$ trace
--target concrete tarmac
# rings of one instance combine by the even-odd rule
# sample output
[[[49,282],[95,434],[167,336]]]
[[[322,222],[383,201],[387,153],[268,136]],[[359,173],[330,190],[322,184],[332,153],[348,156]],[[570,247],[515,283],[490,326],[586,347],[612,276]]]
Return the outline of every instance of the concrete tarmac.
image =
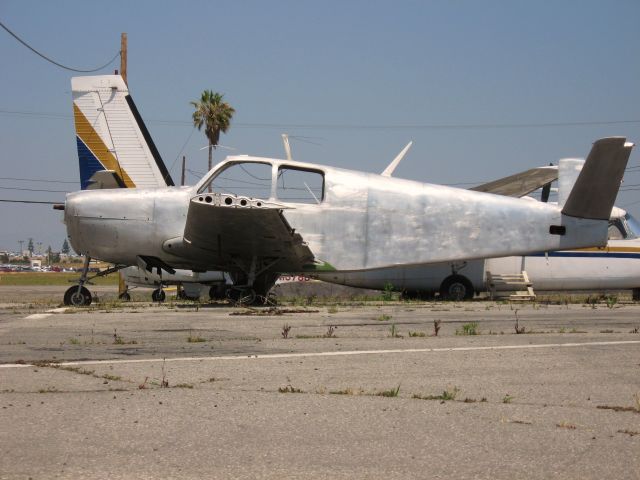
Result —
[[[163,305],[110,303],[77,310],[14,303],[0,310],[0,478],[541,478],[640,478],[640,305],[511,305],[488,302],[463,303],[399,303],[358,306],[281,307],[276,311],[176,303]],[[441,321],[437,338],[434,334],[434,320]],[[515,334],[515,318],[525,334]]]

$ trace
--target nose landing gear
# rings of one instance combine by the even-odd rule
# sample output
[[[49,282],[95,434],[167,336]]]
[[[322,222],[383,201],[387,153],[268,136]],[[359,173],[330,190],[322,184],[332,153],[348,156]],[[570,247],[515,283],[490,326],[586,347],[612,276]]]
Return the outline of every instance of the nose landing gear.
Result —
[[[82,273],[77,286],[73,286],[68,289],[67,290],[64,295],[63,301],[65,305],[78,307],[91,305],[92,300],[92,296],[89,290],[84,285],[88,281],[87,277],[89,268],[90,257],[86,256],[84,261]]]

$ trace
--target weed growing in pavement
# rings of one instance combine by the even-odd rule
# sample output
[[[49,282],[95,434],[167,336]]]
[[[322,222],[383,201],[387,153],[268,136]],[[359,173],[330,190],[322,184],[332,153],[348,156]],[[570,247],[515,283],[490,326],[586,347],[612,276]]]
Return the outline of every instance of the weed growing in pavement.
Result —
[[[340,390],[335,390],[329,391],[329,394],[342,395],[354,395],[358,393],[351,388],[350,387]]]
[[[440,319],[436,319],[435,321],[434,319],[434,336],[438,336],[439,331],[441,327],[441,321]]]
[[[135,340],[128,340],[122,339],[124,338],[117,334],[117,329],[114,329],[114,340],[113,344],[119,345],[128,344],[136,344],[139,343]]]
[[[290,325],[286,324],[284,324],[281,331],[281,334],[284,339],[287,339],[289,335],[289,333],[292,327]]]
[[[508,394],[507,394],[503,397],[502,402],[503,403],[508,404],[513,402],[514,397]]]
[[[172,388],[183,388],[192,389],[194,388],[192,384],[184,383],[179,383],[181,384],[177,384]]]
[[[409,337],[424,337],[427,335],[423,332],[415,332],[409,331],[408,334]]]
[[[392,317],[392,316],[387,314],[383,314],[378,317],[377,318],[378,321],[389,321]]]
[[[389,397],[397,397],[399,393],[400,388],[399,384],[396,388],[392,388],[388,390],[385,390],[375,394],[376,396]]]
[[[616,305],[618,301],[618,297],[616,296],[610,295],[605,297],[605,300],[608,308],[611,309]]]
[[[402,337],[399,333],[398,329],[397,329],[395,324],[392,324],[390,328],[390,336],[393,338],[402,338]]]
[[[445,390],[439,395],[426,395],[415,394],[411,397],[415,399],[430,400],[451,401],[455,400],[456,397],[459,392],[459,388],[454,386],[455,387],[450,387]]]
[[[69,338],[69,340],[68,340],[71,345],[78,345],[80,344],[80,340],[78,338],[72,337],[73,338]]]
[[[333,338],[334,336],[335,331],[338,327],[334,325],[329,325],[327,331],[324,336],[326,338]]]
[[[169,384],[166,373],[166,358],[163,358],[163,362],[161,370],[162,376],[160,388],[168,388]],[[146,383],[146,378],[145,381]]]
[[[192,335],[192,331],[190,329],[189,331],[189,335],[187,338],[187,342],[190,343],[200,343],[208,341],[204,338],[197,335]]]
[[[300,388],[296,388],[289,384],[290,385],[288,385],[284,387],[279,387],[278,390],[279,393],[305,393]]]
[[[574,430],[577,429],[577,426],[568,422],[563,421],[558,423],[555,425],[559,428],[562,428]]]
[[[338,313],[338,310],[336,306],[334,305],[332,305],[327,308],[327,312],[330,314],[333,314]]]
[[[393,300],[394,292],[394,288],[392,283],[388,282],[386,282],[384,286],[384,289],[382,295],[382,300],[385,301],[389,301]]]
[[[474,321],[466,324],[463,324],[461,329],[456,329],[455,335],[478,335],[479,333],[478,326],[478,322]]]

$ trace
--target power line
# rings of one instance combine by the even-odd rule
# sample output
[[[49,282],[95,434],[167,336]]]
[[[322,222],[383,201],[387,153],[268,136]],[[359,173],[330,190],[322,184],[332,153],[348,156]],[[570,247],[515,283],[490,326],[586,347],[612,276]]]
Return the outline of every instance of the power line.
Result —
[[[59,67],[67,70],[76,72],[85,73],[89,73],[96,72],[103,69],[112,63],[121,53],[120,51],[108,62],[101,66],[97,68],[93,69],[79,69],[66,66],[48,57],[34,48],[32,47],[19,37],[0,21],[0,26],[12,36],[19,42],[33,52],[42,58]]]
[[[532,128],[597,126],[606,125],[623,125],[640,124],[640,119],[632,119],[628,120],[610,120],[575,122],[552,122],[530,123],[518,123],[508,124],[504,123],[486,124],[380,124],[298,124],[270,123],[234,123],[234,127],[252,129],[303,129],[336,130],[407,130],[416,129],[420,130],[475,129],[509,129]],[[41,112],[0,109],[0,114],[12,116],[32,116],[53,119],[71,119],[74,115],[51,112]],[[171,126],[193,126],[193,121],[149,119],[145,122]]]
[[[6,187],[0,186],[0,189],[5,190],[27,191],[36,192],[60,193],[69,193],[68,191],[64,190],[57,190],[35,189],[26,188],[10,187]]]
[[[24,200],[4,199],[0,199],[0,202],[16,203],[37,204],[47,204],[54,205],[63,203],[65,203],[60,201],[56,202],[48,201],[36,201]]]
[[[31,182],[56,183],[67,184],[76,184],[79,182],[75,181],[52,180],[46,179],[32,179],[26,178],[4,177],[0,177],[0,181],[1,180],[26,181]]]

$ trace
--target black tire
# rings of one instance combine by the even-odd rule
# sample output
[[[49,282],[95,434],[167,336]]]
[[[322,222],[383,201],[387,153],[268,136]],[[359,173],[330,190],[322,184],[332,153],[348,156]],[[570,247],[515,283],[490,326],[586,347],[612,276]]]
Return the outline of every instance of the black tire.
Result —
[[[127,301],[131,301],[131,295],[127,292],[122,292],[124,293],[120,294],[118,298],[122,301],[129,302]]]
[[[92,301],[92,296],[89,290],[83,286],[78,292],[78,286],[72,286],[65,292],[64,297],[64,303],[65,305],[78,307],[91,305]]]
[[[166,298],[166,295],[164,291],[165,290],[157,289],[152,292],[152,300],[156,302],[164,302]]]
[[[632,300],[635,301],[640,301],[640,288],[634,288],[632,291]]]
[[[456,301],[473,299],[474,291],[472,283],[465,277],[461,275],[451,275],[442,282],[440,289],[440,296],[444,299]]]

